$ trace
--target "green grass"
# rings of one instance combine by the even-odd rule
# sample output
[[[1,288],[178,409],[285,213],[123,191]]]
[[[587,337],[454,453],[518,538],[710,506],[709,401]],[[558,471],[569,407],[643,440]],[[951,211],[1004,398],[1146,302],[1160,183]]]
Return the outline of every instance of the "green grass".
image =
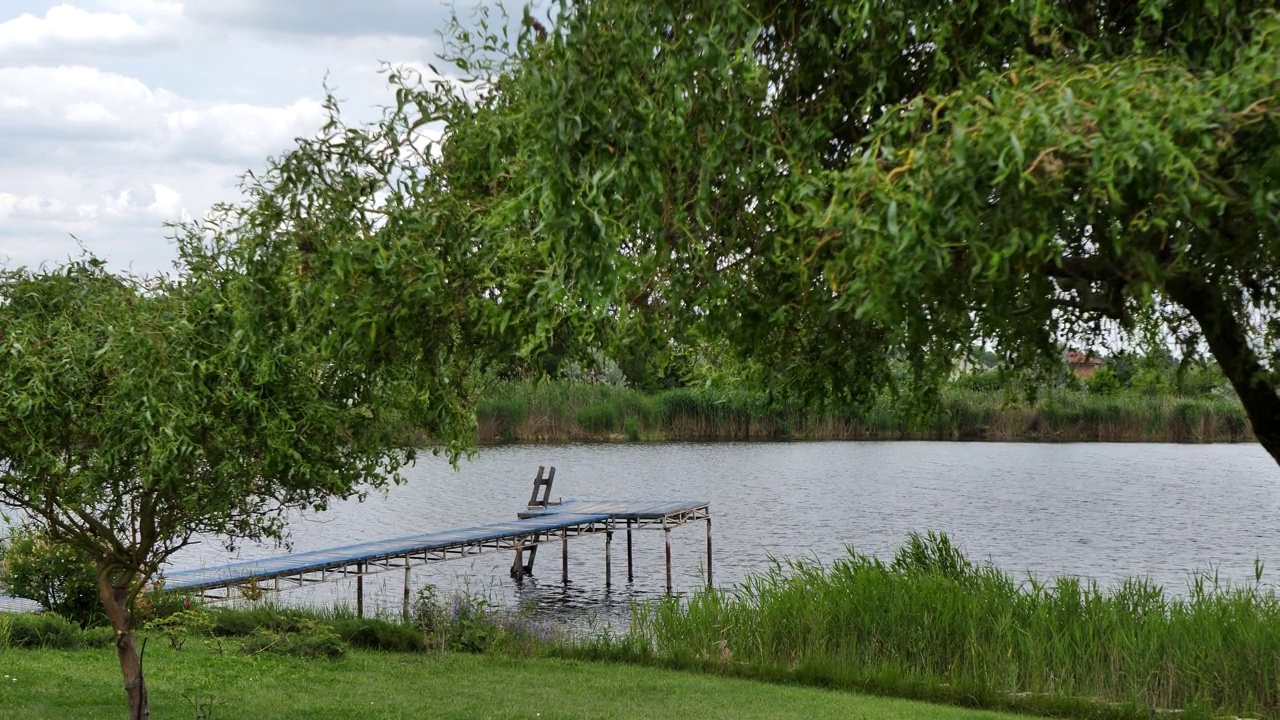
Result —
[[[519,659],[494,655],[412,654],[354,651],[340,661],[310,660],[273,656],[217,655],[193,643],[179,653],[153,641],[146,652],[146,673],[154,718],[194,717],[193,701],[212,707],[211,718],[509,718],[698,718],[794,718],[809,720],[856,718],[972,720],[1013,716],[793,686],[786,686],[653,668],[552,659]],[[12,650],[1,653],[0,718],[114,720],[126,714],[116,661],[112,650]]]
[[[1109,590],[1071,578],[1021,583],[990,565],[973,565],[943,536],[913,537],[889,563],[856,553],[825,567],[812,562],[795,562],[753,577],[733,593],[709,592],[638,608],[631,636],[598,640],[580,656],[629,660],[761,678],[782,679],[891,695],[1029,711],[1082,715],[1145,716],[1165,710],[1189,710],[1194,717],[1213,713],[1280,718],[1280,598],[1266,586],[1222,587],[1203,577],[1181,597],[1136,579]]]
[[[904,405],[885,400],[851,414],[812,413],[794,407],[771,405],[763,393],[678,389],[648,394],[630,388],[565,381],[521,382],[496,383],[477,406],[481,442],[542,442],[627,440],[878,439],[974,439],[1056,441],[1235,442],[1252,440],[1243,409],[1235,398],[1212,395],[1142,394],[1133,390],[1109,395],[1062,389],[1043,393],[1034,402],[1000,390],[945,387],[937,411],[926,417],[915,417]]]

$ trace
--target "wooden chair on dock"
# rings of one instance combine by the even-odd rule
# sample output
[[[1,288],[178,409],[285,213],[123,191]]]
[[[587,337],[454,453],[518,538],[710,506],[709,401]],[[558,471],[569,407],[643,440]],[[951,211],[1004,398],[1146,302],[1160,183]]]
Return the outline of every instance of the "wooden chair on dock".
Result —
[[[528,509],[545,508],[550,505],[559,504],[550,501],[550,494],[555,475],[555,466],[550,467],[544,476],[545,467],[539,466],[528,505]],[[527,558],[527,564],[523,564],[524,551],[518,551],[510,571],[511,576],[519,582],[526,575],[533,576],[533,566],[538,547],[534,545],[528,549]]]

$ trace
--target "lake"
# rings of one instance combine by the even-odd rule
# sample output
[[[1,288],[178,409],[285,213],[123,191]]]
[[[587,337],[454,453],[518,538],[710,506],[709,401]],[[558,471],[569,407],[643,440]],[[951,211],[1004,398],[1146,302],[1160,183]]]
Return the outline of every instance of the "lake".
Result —
[[[945,530],[974,560],[989,560],[1017,575],[1078,575],[1110,584],[1129,576],[1144,576],[1180,593],[1193,570],[1215,570],[1223,580],[1253,581],[1255,557],[1280,570],[1280,469],[1258,445],[1052,444],[921,442],[776,443],[533,445],[489,447],[455,471],[442,459],[427,456],[406,472],[408,482],[363,502],[338,503],[325,514],[296,516],[291,523],[293,549],[307,550],[509,519],[526,504],[538,465],[558,467],[552,497],[593,499],[692,498],[709,500],[714,523],[716,584],[729,585],[778,558],[806,556],[826,562],[845,554],[847,545],[887,558],[911,530]],[[621,532],[614,537],[614,589],[604,592],[603,534],[570,542],[570,585],[560,584],[558,544],[546,547],[535,565],[535,577],[517,588],[507,574],[512,556],[497,552],[414,569],[414,584],[486,593],[504,605],[522,604],[572,624],[619,622],[631,600],[661,596],[664,588],[662,532],[636,532],[634,584],[625,583],[625,546]],[[672,531],[676,591],[686,593],[704,584],[705,526],[697,522]],[[271,547],[247,547],[230,557],[215,541],[188,548],[170,564],[175,570],[279,553]],[[366,599],[393,613],[399,609],[403,574],[394,571],[366,579]],[[281,601],[310,604],[353,603],[354,592],[348,582],[284,592]]]

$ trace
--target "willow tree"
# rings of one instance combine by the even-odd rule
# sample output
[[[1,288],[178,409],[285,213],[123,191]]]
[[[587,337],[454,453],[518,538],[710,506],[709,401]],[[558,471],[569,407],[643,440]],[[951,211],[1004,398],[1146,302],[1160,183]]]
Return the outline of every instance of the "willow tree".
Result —
[[[1062,343],[1145,337],[1181,345],[1187,356],[1208,349],[1233,385],[1264,448],[1280,460],[1277,293],[1280,275],[1280,21],[1273,2],[1069,2],[757,0],[586,0],[561,6],[549,28],[530,20],[524,40],[506,49],[465,30],[453,32],[455,56],[488,91],[450,129],[451,137],[484,139],[483,151],[457,153],[492,190],[484,210],[511,223],[533,224],[539,247],[559,258],[584,298],[610,293],[623,318],[670,319],[731,345],[810,397],[858,397],[886,378],[886,357],[909,360],[913,388],[925,397],[976,341],[998,346],[1018,366],[1032,370],[1058,363]]]

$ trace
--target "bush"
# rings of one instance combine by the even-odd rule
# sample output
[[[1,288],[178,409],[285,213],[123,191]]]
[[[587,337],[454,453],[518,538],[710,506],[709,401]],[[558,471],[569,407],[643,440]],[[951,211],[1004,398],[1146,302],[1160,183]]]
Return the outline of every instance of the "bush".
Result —
[[[233,637],[247,636],[263,629],[280,633],[298,632],[307,618],[302,613],[295,611],[283,610],[270,606],[261,606],[248,609],[226,608],[218,608],[210,611],[211,631],[214,636]]]
[[[427,649],[423,634],[411,625],[380,619],[339,618],[332,621],[332,627],[345,642],[354,647],[396,652],[419,652]]]
[[[501,629],[488,601],[484,598],[465,594],[457,594],[446,600],[439,597],[434,587],[426,586],[420,590],[413,610],[412,621],[429,647],[460,652],[485,652],[500,633]]]
[[[98,595],[96,573],[92,560],[75,548],[53,542],[44,532],[34,526],[24,525],[11,530],[9,536],[0,543],[0,584],[10,594],[31,599],[40,604],[45,611],[69,618],[82,626],[98,625],[105,621]]]
[[[38,648],[72,650],[79,647],[82,637],[81,629],[74,623],[58,615],[49,613],[39,614],[15,614],[8,617],[8,646],[16,648]]]
[[[1095,371],[1086,381],[1086,387],[1090,393],[1103,395],[1115,393],[1121,389],[1122,383],[1114,370],[1107,366],[1103,366]]]
[[[208,613],[198,606],[193,606],[147,622],[147,628],[161,633],[167,638],[174,650],[181,650],[188,638],[193,634],[207,634],[211,632],[213,627],[213,622]]]
[[[84,630],[81,637],[81,642],[84,647],[93,648],[104,648],[114,646],[115,640],[115,633],[113,629],[109,627],[92,627]]]
[[[1000,370],[986,370],[962,374],[955,378],[952,384],[956,389],[984,392],[996,392],[1013,386],[1006,377]]]
[[[259,630],[245,638],[241,646],[242,653],[253,655],[267,653],[311,659],[320,658],[335,660],[342,658],[348,649],[346,644],[333,628],[310,619],[302,618],[298,630],[289,632],[281,632],[264,629]]]

